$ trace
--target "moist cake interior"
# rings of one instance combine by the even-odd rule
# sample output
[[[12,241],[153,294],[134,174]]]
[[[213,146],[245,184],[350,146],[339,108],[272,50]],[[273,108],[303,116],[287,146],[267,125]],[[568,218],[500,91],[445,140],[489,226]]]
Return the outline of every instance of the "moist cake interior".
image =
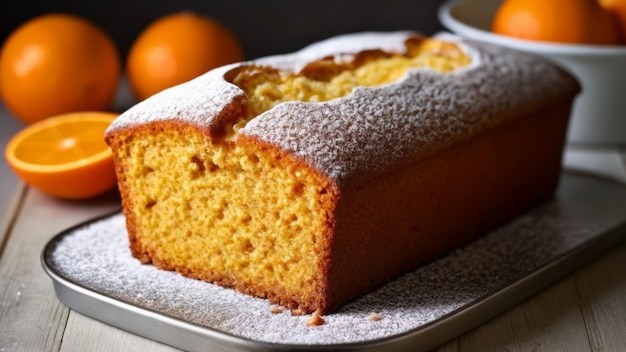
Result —
[[[409,69],[422,68],[446,73],[469,65],[472,59],[456,44],[435,39],[414,39],[406,42],[407,53],[362,52],[348,61],[338,62],[328,58],[311,63],[298,74],[254,65],[239,67],[227,73],[226,78],[246,92],[247,101],[238,120],[226,127],[222,134],[210,137],[194,127],[177,125],[138,129],[128,136],[118,158],[124,165],[129,203],[135,216],[136,230],[151,229],[131,236],[131,245],[134,255],[146,262],[151,261],[160,268],[179,271],[185,275],[228,286],[262,297],[270,296],[269,287],[274,293],[269,298],[274,301],[281,295],[288,295],[288,300],[281,303],[292,309],[319,296],[326,280],[318,269],[327,264],[329,250],[323,236],[328,236],[328,225],[332,223],[332,194],[326,179],[310,169],[301,167],[300,161],[259,145],[237,143],[237,131],[252,119],[275,106],[287,101],[319,102],[340,98],[359,86],[374,87],[393,83],[401,79]]]

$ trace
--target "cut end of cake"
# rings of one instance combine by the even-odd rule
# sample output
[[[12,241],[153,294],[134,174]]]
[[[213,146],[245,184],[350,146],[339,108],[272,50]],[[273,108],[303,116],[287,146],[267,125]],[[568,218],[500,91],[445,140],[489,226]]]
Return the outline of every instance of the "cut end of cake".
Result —
[[[139,129],[115,140],[118,159],[118,168],[123,168],[125,181],[120,184],[125,197],[125,214],[135,231],[130,233],[132,253],[135,257],[148,259],[159,268],[177,271],[187,276],[236,288],[243,292],[269,298],[289,308],[298,308],[302,302],[314,301],[324,282],[323,269],[328,250],[323,239],[332,227],[331,193],[325,180],[314,173],[300,167],[296,161],[253,143],[242,145],[222,140],[214,141],[197,129],[177,126],[163,126],[157,131],[150,129]]]

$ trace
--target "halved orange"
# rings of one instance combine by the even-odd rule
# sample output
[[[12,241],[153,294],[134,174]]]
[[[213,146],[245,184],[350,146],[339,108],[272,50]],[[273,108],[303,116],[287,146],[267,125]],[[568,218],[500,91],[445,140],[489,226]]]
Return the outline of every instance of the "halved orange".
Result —
[[[104,131],[119,114],[106,112],[75,112],[48,118],[27,126],[12,137],[5,149],[5,157],[8,164],[25,183],[53,196],[69,199],[80,199],[92,197],[110,190],[117,182],[111,152],[104,140]]]

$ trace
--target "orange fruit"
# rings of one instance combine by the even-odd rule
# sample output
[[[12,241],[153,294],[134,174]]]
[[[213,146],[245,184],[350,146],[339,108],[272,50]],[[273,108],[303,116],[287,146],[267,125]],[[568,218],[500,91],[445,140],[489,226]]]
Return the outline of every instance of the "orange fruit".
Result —
[[[179,12],[159,18],[143,30],[131,46],[127,59],[126,68],[129,82],[136,99],[142,100],[164,89],[189,80],[219,66],[244,60],[242,48],[238,39],[228,28],[209,17],[191,12]]]
[[[617,22],[621,37],[621,43],[626,45],[626,0],[599,0],[600,4],[606,9],[614,14]]]
[[[492,29],[495,33],[523,39],[564,43],[613,45],[619,42],[617,29],[613,16],[605,9],[600,6],[597,0],[505,0],[500,6],[497,11],[492,24]]]
[[[13,31],[4,43],[0,53],[0,94],[7,108],[18,118],[28,124],[47,117],[74,111],[97,110],[108,110],[117,88],[121,71],[118,50],[108,35],[93,23],[74,15],[54,13],[40,16],[26,22]]]
[[[70,199],[89,198],[105,192],[116,184],[116,177],[111,152],[104,140],[104,132],[118,114],[105,112],[74,112],[45,119],[29,125],[12,137],[5,149],[5,157],[8,164],[25,183],[53,196]]]

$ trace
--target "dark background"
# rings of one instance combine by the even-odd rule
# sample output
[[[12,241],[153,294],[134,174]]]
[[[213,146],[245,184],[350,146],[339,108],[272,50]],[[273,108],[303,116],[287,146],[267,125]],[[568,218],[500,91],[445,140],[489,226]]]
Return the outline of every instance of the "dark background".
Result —
[[[214,17],[231,28],[239,37],[249,58],[294,51],[312,42],[337,34],[360,31],[377,30],[383,31],[400,30],[414,30],[428,35],[444,29],[437,20],[436,12],[443,0],[290,0],[221,0],[166,0],[93,1],[67,0],[60,1],[4,0],[0,2],[0,38],[3,43],[8,34],[23,22],[40,14],[51,12],[63,12],[81,15],[102,27],[115,41],[124,56],[135,38],[150,22],[163,15],[184,10],[191,10]]]

